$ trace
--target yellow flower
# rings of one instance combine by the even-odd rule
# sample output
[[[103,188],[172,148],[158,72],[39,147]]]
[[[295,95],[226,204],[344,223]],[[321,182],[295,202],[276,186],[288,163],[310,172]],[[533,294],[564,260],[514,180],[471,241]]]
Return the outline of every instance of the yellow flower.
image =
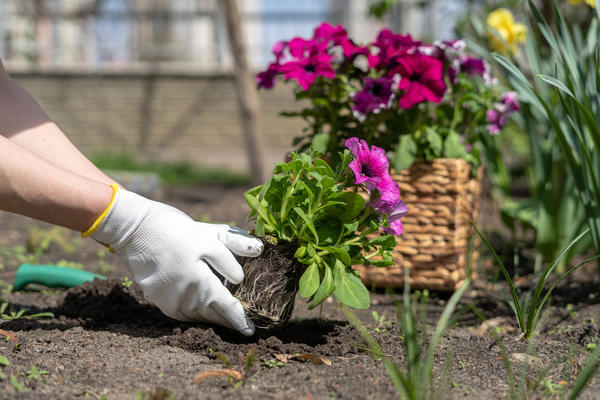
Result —
[[[499,8],[489,14],[487,18],[488,32],[488,38],[492,49],[501,53],[515,53],[518,49],[518,45],[524,42],[527,34],[527,27],[523,24],[515,22],[513,15],[510,11],[504,8]]]
[[[567,0],[569,4],[575,5],[579,4],[585,1],[585,3],[594,8],[595,8],[596,5],[595,0]]]

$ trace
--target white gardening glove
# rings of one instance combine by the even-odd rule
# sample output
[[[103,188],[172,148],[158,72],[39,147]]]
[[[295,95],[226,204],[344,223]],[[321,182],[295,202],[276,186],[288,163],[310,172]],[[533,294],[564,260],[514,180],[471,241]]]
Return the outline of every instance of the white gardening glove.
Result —
[[[165,204],[147,199],[135,193],[113,187],[116,191],[114,199],[105,213],[87,233],[99,242],[109,245],[127,264],[136,281],[142,288],[146,298],[168,316],[181,321],[200,321],[216,323],[237,330],[246,335],[254,334],[254,324],[246,317],[242,307],[210,269],[209,265],[230,282],[236,284],[243,280],[243,271],[231,252],[241,256],[258,256],[262,251],[262,242],[241,229],[229,226],[196,222],[179,210]]]

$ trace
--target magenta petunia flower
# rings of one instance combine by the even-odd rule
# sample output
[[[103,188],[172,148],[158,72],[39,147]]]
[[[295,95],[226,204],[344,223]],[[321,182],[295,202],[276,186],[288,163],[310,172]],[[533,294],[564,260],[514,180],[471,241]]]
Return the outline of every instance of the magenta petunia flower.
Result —
[[[275,79],[279,71],[279,65],[275,63],[271,63],[266,71],[261,72],[256,75],[257,87],[258,88],[272,89],[275,83]]]
[[[280,70],[284,75],[284,79],[295,79],[299,85],[305,90],[308,90],[318,75],[332,79],[335,77],[335,72],[332,67],[331,62],[332,56],[323,53],[321,54],[314,54],[306,58],[289,61],[280,66]]]
[[[388,75],[399,73],[402,78],[399,83],[398,88],[404,91],[399,101],[399,105],[404,109],[408,109],[421,102],[426,101],[437,103],[441,101],[446,90],[446,85],[443,78],[443,66],[442,62],[433,57],[421,54],[408,54],[397,58],[398,66],[391,71]]]
[[[343,26],[339,25],[335,27],[325,22],[315,28],[313,38],[317,41],[324,41],[326,42],[333,41],[334,45],[342,45],[343,42],[348,40],[347,32]]]
[[[400,219],[406,215],[408,211],[406,204],[400,199],[400,191],[396,182],[389,175],[379,184],[380,190],[380,197],[372,203],[374,209],[379,213],[386,216],[390,224],[389,228],[384,229],[386,233],[398,235],[402,234],[402,223]],[[385,188],[385,190],[380,189]]]
[[[290,40],[287,45],[290,55],[295,59],[302,59],[310,57],[311,54],[323,52],[325,48],[314,40],[308,40],[298,37],[297,37]]]
[[[354,95],[352,99],[354,103],[353,110],[354,115],[362,122],[369,113],[378,113],[380,110],[390,108],[392,100],[394,97],[392,86],[394,82],[394,78],[383,77],[379,78],[363,78],[363,89]]]
[[[379,49],[379,53],[378,55],[380,67],[387,67],[395,64],[397,57],[413,51],[421,45],[421,42],[413,40],[409,34],[406,35],[396,34],[387,29],[383,29],[378,35],[373,45]]]
[[[355,184],[366,184],[368,188],[373,189],[378,188],[378,186],[385,178],[389,176],[388,167],[389,169],[389,163],[384,150],[376,146],[370,147],[364,140],[353,137],[345,140],[345,147],[349,149],[356,157],[349,165],[355,175]]]
[[[287,47],[287,42],[285,41],[279,41],[274,44],[272,48],[272,53],[274,54],[275,58],[275,63],[278,64],[282,61],[285,55],[284,54]]]

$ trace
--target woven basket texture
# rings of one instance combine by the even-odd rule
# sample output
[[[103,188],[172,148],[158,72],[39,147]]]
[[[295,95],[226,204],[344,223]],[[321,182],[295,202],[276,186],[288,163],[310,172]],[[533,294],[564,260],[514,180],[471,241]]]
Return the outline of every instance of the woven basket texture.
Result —
[[[409,267],[411,288],[439,291],[455,291],[466,277],[467,262],[469,243],[474,233],[469,219],[477,220],[478,214],[482,171],[478,168],[475,178],[471,174],[471,166],[464,159],[437,159],[431,163],[417,161],[409,168],[399,173],[392,172],[392,176],[401,189],[401,196],[408,208],[408,213],[403,219],[403,234],[397,238],[397,244],[394,254],[395,264],[389,267],[353,266],[360,272],[362,281],[369,287],[389,287],[396,288],[404,286],[405,274],[404,269]],[[475,265],[478,258],[477,245],[475,244],[471,253],[471,265]]]

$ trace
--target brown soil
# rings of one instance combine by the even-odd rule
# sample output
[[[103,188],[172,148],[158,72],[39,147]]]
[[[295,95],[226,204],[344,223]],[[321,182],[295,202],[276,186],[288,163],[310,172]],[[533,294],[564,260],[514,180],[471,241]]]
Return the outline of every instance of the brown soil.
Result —
[[[0,261],[4,266],[0,278],[10,282],[10,275],[21,262],[57,263],[61,260],[82,263],[85,269],[110,276],[109,280],[97,280],[69,290],[44,290],[39,285],[20,292],[1,294],[14,310],[29,307],[27,314],[42,311],[54,312],[55,318],[5,320],[0,323],[0,328],[19,338],[0,342],[0,355],[7,357],[10,366],[0,366],[0,371],[8,377],[0,380],[0,399],[72,399],[81,398],[136,399],[136,393],[155,399],[174,397],[178,399],[265,399],[387,399],[396,397],[396,392],[381,362],[370,357],[360,336],[349,324],[333,299],[326,301],[321,308],[309,311],[304,299],[297,298],[291,324],[269,330],[258,330],[253,337],[245,337],[221,327],[177,322],[164,316],[154,307],[146,302],[135,284],[129,287],[123,277],[131,277],[119,259],[94,242],[81,240],[76,233],[57,230],[42,254],[35,256],[17,247],[36,240],[34,226],[47,230],[50,226],[0,212]],[[505,398],[509,388],[504,359],[508,357],[518,374],[524,354],[530,354],[530,383],[538,375],[532,371],[548,369],[544,383],[535,392],[533,398],[560,398],[563,386],[570,386],[589,354],[585,346],[599,341],[600,298],[595,267],[582,270],[559,286],[550,309],[543,318],[539,336],[529,342],[519,337],[503,284],[484,280],[489,274],[485,257],[480,266],[480,277],[461,300],[455,324],[443,337],[435,364],[434,377],[443,398],[494,399]],[[244,188],[180,188],[167,193],[163,200],[184,210],[194,217],[203,219],[208,214],[213,222],[230,222],[249,228],[244,221],[247,210],[241,196]],[[396,296],[378,292],[371,295],[372,309],[356,313],[373,334],[387,355],[403,369],[405,362],[401,331],[397,322]],[[238,370],[238,356],[247,354],[255,346],[258,360],[247,374],[247,382],[239,388],[222,375],[192,383],[198,374],[224,368],[220,359],[224,354]],[[424,332],[430,333],[448,298],[448,294],[432,294],[426,308]],[[597,375],[581,398],[598,399],[600,380]],[[484,326],[499,327],[500,337],[492,336],[482,328],[480,317],[488,319]],[[29,390],[20,394],[10,382],[12,375]],[[297,354],[310,354],[309,359],[331,362],[319,365],[301,357],[289,358]],[[37,379],[30,373],[32,366],[48,372]],[[387,319],[378,325],[371,314],[373,310]]]
[[[233,295],[239,299],[247,314],[254,322],[257,327],[267,329],[288,323],[292,315],[299,279],[305,269],[303,265],[296,261],[293,256],[296,250],[295,246],[287,243],[273,244],[262,238],[264,249],[262,254],[255,258],[239,258],[244,272],[244,280],[238,285],[227,285]]]

